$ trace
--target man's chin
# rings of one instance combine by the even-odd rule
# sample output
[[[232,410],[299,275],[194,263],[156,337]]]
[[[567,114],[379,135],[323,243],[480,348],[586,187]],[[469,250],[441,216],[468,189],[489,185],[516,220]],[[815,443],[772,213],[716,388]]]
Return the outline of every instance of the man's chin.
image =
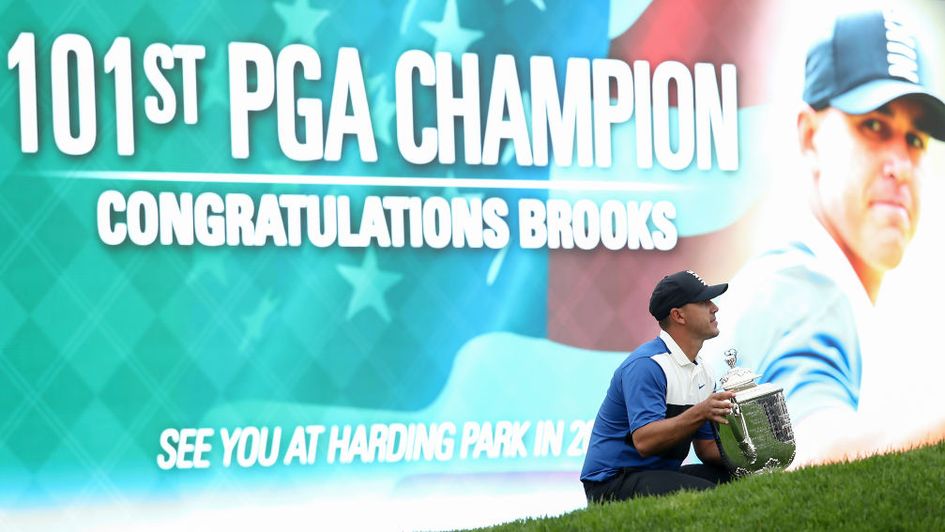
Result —
[[[911,239],[911,235],[906,235],[899,231],[892,229],[888,229],[883,231],[872,240],[868,246],[868,263],[878,270],[883,271],[894,269],[900,264]]]

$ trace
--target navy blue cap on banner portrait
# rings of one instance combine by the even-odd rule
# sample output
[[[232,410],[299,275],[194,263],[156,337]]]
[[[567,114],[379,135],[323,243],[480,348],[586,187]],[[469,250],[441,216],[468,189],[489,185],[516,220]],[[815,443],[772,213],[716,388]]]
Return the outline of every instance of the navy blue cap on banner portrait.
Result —
[[[945,141],[945,103],[933,90],[930,84],[931,75],[918,38],[908,25],[891,10],[883,10],[844,15],[837,18],[829,35],[811,46],[807,56],[803,100],[817,110],[830,106],[850,114],[863,114],[874,110],[897,98],[908,96],[922,102],[927,112],[919,126],[933,137]]]

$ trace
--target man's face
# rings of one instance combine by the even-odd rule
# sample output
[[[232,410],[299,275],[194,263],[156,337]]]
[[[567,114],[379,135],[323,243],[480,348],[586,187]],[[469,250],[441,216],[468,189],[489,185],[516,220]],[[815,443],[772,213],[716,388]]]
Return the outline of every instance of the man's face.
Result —
[[[920,210],[920,165],[925,153],[929,136],[915,125],[922,115],[923,107],[919,102],[905,97],[893,101],[872,112],[861,115],[850,115],[831,107],[817,113],[808,154],[814,157],[816,207],[831,234],[857,269],[864,266],[880,273],[896,267],[914,233]]]
[[[719,335],[719,331],[716,316],[719,309],[711,300],[701,302],[689,303],[680,308],[686,321],[686,326],[693,335],[703,340],[713,338]]]

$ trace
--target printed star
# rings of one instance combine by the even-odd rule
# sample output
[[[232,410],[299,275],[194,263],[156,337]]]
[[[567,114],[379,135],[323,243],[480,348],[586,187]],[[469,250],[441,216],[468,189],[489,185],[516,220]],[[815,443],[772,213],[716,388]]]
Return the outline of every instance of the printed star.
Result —
[[[508,251],[508,246],[501,248],[490,264],[489,270],[488,270],[486,282],[487,286],[493,286],[504,262],[505,257]]]
[[[305,41],[310,39],[312,44],[315,44],[314,30],[330,15],[330,10],[316,9],[310,8],[307,0],[296,0],[293,5],[277,3],[273,5],[277,15],[284,21],[285,29],[283,36],[283,43],[298,41]]]
[[[544,11],[546,10],[546,6],[544,2],[544,0],[531,0],[531,1],[540,11]],[[507,6],[517,0],[505,0],[505,5]]]
[[[407,31],[408,23],[410,20],[416,6],[417,0],[408,0],[408,2],[401,17],[400,32],[401,35],[405,35]]]
[[[244,336],[239,349],[241,352],[246,350],[250,343],[255,341],[262,337],[263,326],[268,317],[277,308],[277,300],[271,298],[269,293],[265,294],[253,313],[243,318],[242,319],[245,329]]]
[[[355,267],[344,265],[337,265],[338,270],[342,277],[353,286],[353,294],[347,310],[346,319],[350,319],[364,308],[373,308],[385,322],[390,322],[390,314],[383,294],[401,280],[403,275],[397,273],[380,270],[377,266],[377,258],[373,248],[368,248],[360,267]]]
[[[424,21],[420,23],[421,28],[435,38],[434,51],[439,52],[443,51],[451,53],[454,62],[459,66],[462,53],[467,51],[471,43],[479,39],[485,34],[481,31],[468,29],[460,27],[456,0],[447,0],[444,17],[440,22]]]
[[[206,256],[202,257],[194,263],[186,279],[188,284],[195,282],[206,272],[210,273],[214,277],[222,284],[226,284],[227,278],[224,265],[223,254],[219,253],[208,253]]]

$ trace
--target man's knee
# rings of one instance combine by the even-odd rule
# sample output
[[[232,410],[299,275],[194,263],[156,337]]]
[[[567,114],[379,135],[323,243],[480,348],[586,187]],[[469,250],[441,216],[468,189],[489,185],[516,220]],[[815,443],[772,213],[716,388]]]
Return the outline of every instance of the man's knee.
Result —
[[[664,495],[684,490],[695,491],[700,491],[714,488],[716,484],[705,479],[680,472],[670,471],[652,471],[641,474],[636,483],[636,495]]]
[[[729,482],[733,478],[728,470],[724,467],[712,464],[691,464],[681,467],[680,472],[688,475],[697,477],[708,481],[716,485]]]

